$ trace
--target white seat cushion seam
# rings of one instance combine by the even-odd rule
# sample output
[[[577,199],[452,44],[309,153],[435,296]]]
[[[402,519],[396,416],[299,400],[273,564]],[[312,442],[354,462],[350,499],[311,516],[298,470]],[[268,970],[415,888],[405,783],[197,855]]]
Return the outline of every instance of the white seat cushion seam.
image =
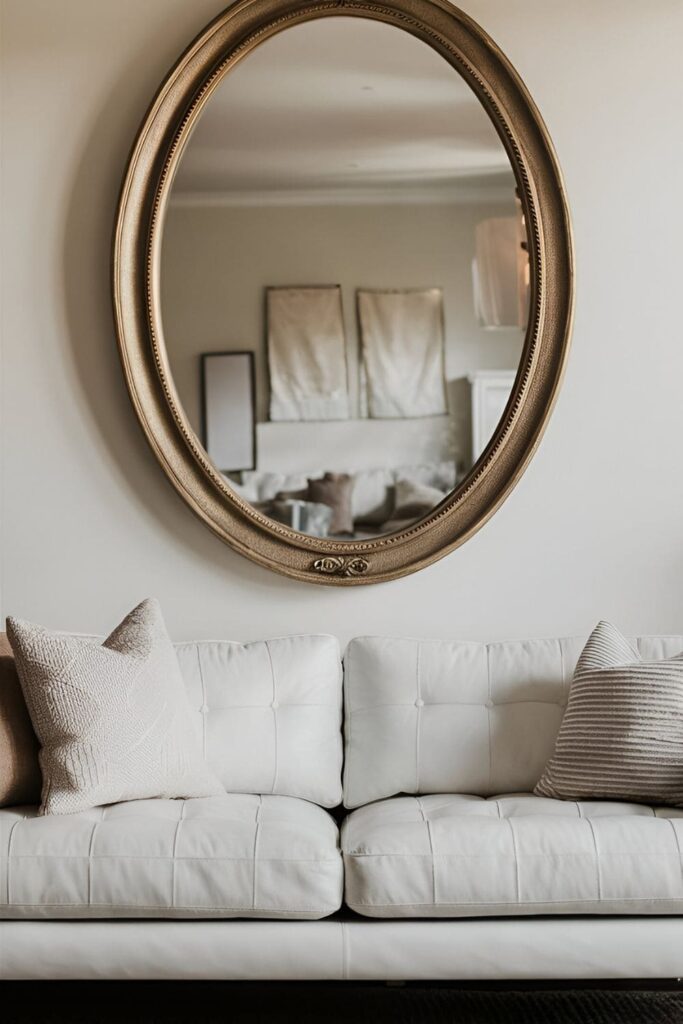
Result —
[[[175,909],[179,911],[195,911],[208,919],[213,918],[226,912],[231,913],[247,913],[254,909],[250,906],[244,906],[232,904],[207,908],[205,904],[179,904]],[[277,918],[286,918],[298,913],[315,914],[321,916],[327,916],[329,911],[322,913],[320,907],[309,906],[303,907],[296,906],[291,908],[262,911],[262,919]],[[9,910],[19,909],[48,908],[60,908],[75,907],[85,911],[88,909],[81,903],[49,903],[41,902],[39,903],[14,903]],[[159,911],[159,905],[137,904],[122,904],[117,902],[99,901],[92,904],[92,908],[114,907],[118,910],[124,909],[154,911]],[[0,913],[0,921],[12,921],[18,918]],[[151,915],[151,920],[171,920],[174,919]],[[87,911],[82,917],[72,919],[88,920],[88,916]],[[114,917],[109,920],[113,922],[121,918]],[[40,917],[35,919],[42,921],[48,919]]]
[[[520,903],[516,900],[502,901],[473,900],[469,901],[446,901],[440,905],[444,908],[453,907],[518,907]],[[672,901],[670,897],[636,897],[626,896],[602,900],[603,904],[642,903],[654,904],[661,903],[670,904],[674,902],[683,906],[683,899],[677,898]],[[531,900],[525,901],[525,906],[557,906],[595,904],[595,899],[572,898],[564,900]],[[384,903],[375,903],[364,901],[355,900],[351,902],[347,901],[347,906],[366,906],[378,908],[387,907],[433,907],[431,903],[402,902]],[[678,917],[677,910],[671,914]],[[520,917],[524,915],[510,915]]]
[[[23,817],[14,822],[10,829],[8,840],[7,861],[6,889],[7,891],[7,905],[11,906],[11,895],[10,880],[12,856],[11,850],[15,829],[20,823],[27,820],[27,816],[25,813]]]
[[[92,891],[92,876],[93,854],[95,835],[98,828],[103,818],[103,814],[99,821],[94,822],[90,837],[87,859],[88,860],[87,877],[87,901],[89,906],[91,905]]]
[[[433,838],[431,827],[431,823],[425,814],[423,806],[422,799],[418,796],[417,801],[423,822],[426,826],[430,850],[430,855],[432,870],[432,901],[435,906],[437,902],[436,897],[436,880],[435,857]]]
[[[188,855],[175,858],[179,862],[198,862],[252,863],[253,855],[243,856],[222,856]],[[260,857],[262,863],[268,862],[290,864],[320,864],[337,863],[338,857],[305,857],[291,858],[280,856]],[[93,856],[93,860],[107,860],[118,862],[122,860],[131,861],[152,861],[171,862],[169,855],[101,854]],[[13,860],[49,860],[53,858],[57,861],[75,861],[80,860],[87,861],[87,855],[18,854],[13,856]]]
[[[597,900],[602,902],[602,888],[601,881],[600,862],[597,841],[592,821],[590,818],[584,818],[588,825],[591,833],[595,854],[597,889]]]
[[[257,879],[257,869],[258,845],[261,822],[261,814],[263,803],[263,797],[259,795],[259,803],[256,811],[255,822],[253,852],[253,873],[252,896],[252,909],[256,909]]]
[[[274,761],[271,794],[275,794],[276,790],[278,771],[278,723],[277,718],[276,695],[277,692],[274,666],[270,644],[266,640],[265,645],[269,661],[271,674],[272,696],[271,707],[273,718]]]
[[[171,897],[170,906],[175,908],[176,902],[176,874],[177,852],[178,840],[182,823],[183,822],[187,801],[182,801],[181,809],[174,833],[172,852],[171,885]]]
[[[520,865],[516,839],[512,819],[508,816],[505,820],[507,821],[510,831],[512,842],[513,853],[515,865],[516,893],[516,903],[520,905],[521,899],[520,876]]]
[[[681,860],[681,868],[682,882],[683,880],[683,853],[677,831],[673,823],[672,817],[667,819],[659,819],[662,820],[668,820],[671,826],[674,836],[679,856]]]

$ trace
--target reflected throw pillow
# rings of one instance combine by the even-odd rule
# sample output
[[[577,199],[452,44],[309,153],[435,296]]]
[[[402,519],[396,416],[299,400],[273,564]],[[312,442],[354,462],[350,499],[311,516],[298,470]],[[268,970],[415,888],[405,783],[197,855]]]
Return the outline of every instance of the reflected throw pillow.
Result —
[[[225,791],[203,760],[200,742],[193,725],[194,712],[189,704],[175,651],[166,632],[158,602],[149,598],[133,610],[104,642],[51,632],[33,624],[9,617],[7,627],[29,713],[41,747],[39,757],[42,774],[42,814],[71,813],[110,803],[147,798],[187,798],[220,795]]]
[[[437,488],[414,480],[402,478],[397,480],[395,490],[395,507],[393,515],[396,519],[418,518],[427,514],[444,499],[446,493]]]
[[[674,658],[645,662],[615,627],[606,622],[600,622],[587,641],[576,668],[555,749],[534,792],[541,796],[574,800],[599,798],[656,804],[683,806],[683,652]]]
[[[332,520],[329,527],[330,534],[353,534],[354,528],[352,509],[353,477],[348,474],[327,472],[321,479],[308,479],[307,501],[328,505],[332,510]]]

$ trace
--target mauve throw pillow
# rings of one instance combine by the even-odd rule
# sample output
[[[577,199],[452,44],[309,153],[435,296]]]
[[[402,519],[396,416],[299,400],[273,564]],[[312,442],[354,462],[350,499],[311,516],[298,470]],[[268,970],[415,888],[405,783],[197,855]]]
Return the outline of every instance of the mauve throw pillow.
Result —
[[[39,747],[26,706],[11,647],[5,634],[0,633],[0,807],[22,804],[35,804],[40,800],[41,777],[38,759]]]
[[[31,720],[41,746],[39,758],[43,777],[41,814],[71,813],[110,803],[147,798],[190,798],[224,794],[224,790],[204,761],[175,651],[165,629],[158,602],[149,598],[133,610],[104,642],[54,633],[33,624],[10,618],[6,622]]]
[[[654,804],[683,806],[683,653],[667,660],[645,662],[615,627],[606,622],[600,622],[587,641],[576,668],[555,749],[534,792],[541,796],[573,800],[607,799]]]
[[[312,502],[328,505],[332,510],[333,514],[329,529],[331,534],[352,534],[354,530],[352,507],[353,477],[348,474],[327,472],[321,479],[309,479],[307,499]]]

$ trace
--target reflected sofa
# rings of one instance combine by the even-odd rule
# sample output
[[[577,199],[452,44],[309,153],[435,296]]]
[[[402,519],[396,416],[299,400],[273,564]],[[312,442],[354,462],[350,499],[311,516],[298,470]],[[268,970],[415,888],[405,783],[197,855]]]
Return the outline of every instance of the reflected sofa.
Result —
[[[344,539],[364,539],[386,533],[396,532],[428,512],[441,498],[454,489],[459,478],[454,461],[435,461],[416,464],[358,470],[343,470],[352,476],[351,507],[353,534],[344,534]],[[293,494],[307,488],[309,480],[322,477],[325,470],[313,469],[306,472],[284,473],[259,470],[241,472],[239,481],[228,479],[229,484],[244,498],[265,514],[280,518],[273,505],[280,494]],[[434,491],[433,497],[422,508],[410,510],[408,515],[403,515],[396,501],[396,487],[399,482]]]
[[[357,637],[346,649],[343,668],[337,640],[328,636],[295,636],[255,643],[181,643],[176,649],[207,759],[226,789],[225,795],[198,800],[147,800],[119,804],[71,815],[39,817],[33,805],[0,809],[0,976],[5,979],[288,979],[411,980],[668,979],[683,976],[683,810],[603,801],[560,801],[534,796],[532,791],[553,748],[583,638],[484,644]],[[646,658],[668,657],[683,649],[683,637],[644,637],[635,641]]]

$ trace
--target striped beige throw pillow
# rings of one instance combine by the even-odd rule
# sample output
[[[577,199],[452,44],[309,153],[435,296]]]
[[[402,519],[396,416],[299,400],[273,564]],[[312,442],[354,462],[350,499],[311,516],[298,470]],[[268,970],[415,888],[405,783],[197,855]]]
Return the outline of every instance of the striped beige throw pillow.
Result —
[[[536,795],[564,799],[607,798],[626,801],[683,806],[683,653],[666,660],[645,662],[614,626],[601,621],[588,639],[576,668],[555,749],[535,790]]]

